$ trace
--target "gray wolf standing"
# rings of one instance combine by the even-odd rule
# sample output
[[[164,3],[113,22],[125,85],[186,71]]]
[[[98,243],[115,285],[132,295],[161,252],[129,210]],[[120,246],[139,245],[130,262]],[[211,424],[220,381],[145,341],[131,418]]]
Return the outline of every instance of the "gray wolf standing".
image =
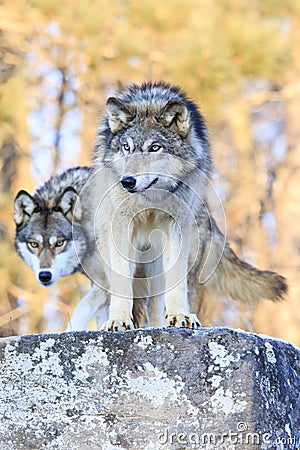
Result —
[[[197,300],[195,277],[207,285],[227,292],[236,298],[253,301],[262,296],[274,299],[280,298],[286,290],[284,279],[276,274],[266,271],[258,271],[237,258],[226,243],[223,236],[214,223],[208,220],[206,194],[211,168],[210,147],[206,127],[202,116],[196,107],[179,88],[161,83],[146,83],[141,86],[132,85],[107,101],[105,116],[99,127],[94,162],[95,173],[100,172],[93,183],[91,197],[94,203],[87,207],[94,210],[97,224],[96,237],[111,295],[108,320],[104,328],[111,330],[132,328],[133,292],[133,280],[139,267],[143,267],[143,273],[148,285],[148,298],[153,299],[164,294],[166,316],[168,325],[178,327],[198,327],[200,323],[195,313]],[[188,299],[187,275],[190,270],[192,277],[190,281],[190,307]]]

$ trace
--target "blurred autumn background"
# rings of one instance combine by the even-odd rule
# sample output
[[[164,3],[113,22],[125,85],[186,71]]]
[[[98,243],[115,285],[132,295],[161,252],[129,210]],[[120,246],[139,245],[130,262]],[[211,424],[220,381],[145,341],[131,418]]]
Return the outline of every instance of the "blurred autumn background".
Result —
[[[112,89],[122,84],[162,79],[181,86],[203,111],[211,133],[215,171],[213,181],[222,201],[226,214],[228,239],[237,253],[260,268],[274,269],[287,277],[290,289],[287,301],[277,304],[263,300],[257,308],[244,310],[228,299],[207,299],[203,309],[203,324],[237,326],[248,330],[277,336],[300,346],[300,283],[299,278],[300,256],[300,46],[300,2],[293,0],[163,0],[78,0],[74,1],[42,0],[5,0],[0,5],[0,41],[1,49],[0,72],[0,175],[0,336],[62,330],[78,300],[90,286],[81,274],[63,278],[54,287],[47,289],[38,285],[32,272],[14,251],[13,199],[20,188],[32,192],[51,175],[68,167],[90,163],[97,120]]]

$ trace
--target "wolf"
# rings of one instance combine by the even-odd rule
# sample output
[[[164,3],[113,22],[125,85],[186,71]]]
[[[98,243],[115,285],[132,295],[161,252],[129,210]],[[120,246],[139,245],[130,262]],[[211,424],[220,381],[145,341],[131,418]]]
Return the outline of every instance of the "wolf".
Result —
[[[33,271],[39,284],[45,287],[51,287],[60,277],[80,272],[87,275],[81,264],[89,254],[94,244],[94,240],[89,240],[86,231],[86,225],[82,220],[82,214],[79,195],[84,186],[92,175],[92,167],[77,167],[68,169],[62,173],[54,176],[37,189],[33,196],[24,190],[18,191],[14,203],[14,219],[16,227],[15,240],[15,247],[19,255]],[[107,290],[102,289],[102,285],[107,287],[97,255],[92,260],[92,265],[97,265],[98,271],[91,279],[92,285],[90,291],[77,305],[72,316],[68,322],[66,331],[85,329],[89,320],[95,317],[99,329],[106,317]],[[135,325],[140,326],[145,319],[147,313],[145,300],[143,308],[135,313]],[[76,210],[74,205],[78,202]],[[157,319],[154,323],[158,325]]]
[[[87,241],[84,228],[80,223],[81,215],[79,205],[76,209],[76,215],[74,215],[74,206],[79,192],[91,173],[91,169],[86,167],[73,168],[53,177],[37,190],[33,196],[24,190],[19,191],[14,202],[14,220],[16,225],[15,246],[18,253],[21,257],[34,271],[37,280],[43,287],[48,287],[54,284],[59,277],[71,274],[81,269],[79,261],[83,259],[87,251]],[[76,238],[76,250],[73,243]]]
[[[211,172],[211,153],[208,134],[204,119],[197,107],[180,88],[161,82],[155,83],[150,82],[140,85],[131,85],[107,100],[105,114],[98,128],[93,165],[95,174],[84,195],[88,200],[83,203],[83,215],[94,214],[97,245],[110,294],[108,318],[102,328],[113,331],[133,328],[133,311],[138,309],[139,303],[134,302],[134,281],[140,277],[136,274],[141,270],[144,284],[148,290],[149,305],[162,305],[159,299],[163,298],[165,317],[169,326],[195,328],[201,326],[197,313],[202,296],[211,289],[227,293],[236,299],[252,303],[263,297],[275,300],[281,299],[288,289],[284,278],[273,272],[259,270],[242,261],[233,253],[209,212],[207,201],[207,190]],[[94,256],[90,254],[86,265],[91,267]],[[94,274],[98,271],[94,265]]]
[[[14,203],[14,219],[16,227],[15,240],[15,248],[20,256],[33,271],[39,284],[45,287],[50,287],[62,276],[66,276],[78,272],[84,273],[81,263],[90,251],[90,246],[82,219],[79,197],[80,192],[92,173],[92,167],[77,167],[68,169],[61,174],[52,177],[40,187],[36,191],[33,196],[24,190],[18,191]],[[89,320],[96,316],[100,325],[105,319],[105,305],[107,301],[106,292],[93,283],[91,289],[75,308],[73,316],[68,323],[67,330],[76,330],[85,329]],[[76,212],[74,208],[76,201],[78,202]]]

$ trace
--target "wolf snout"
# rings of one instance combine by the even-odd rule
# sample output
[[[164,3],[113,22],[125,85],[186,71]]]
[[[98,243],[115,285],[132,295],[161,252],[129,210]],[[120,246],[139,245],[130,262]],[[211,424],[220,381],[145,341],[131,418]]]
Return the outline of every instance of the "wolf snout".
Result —
[[[129,193],[142,192],[150,188],[158,182],[158,177],[154,178],[153,177],[153,176],[139,174],[135,177],[131,176],[124,176],[121,181],[121,183],[124,189],[128,191]]]
[[[52,273],[49,271],[41,271],[39,274],[39,278],[40,282],[44,285],[48,285],[51,281],[52,277]]]
[[[133,190],[135,188],[136,184],[136,178],[135,178],[131,176],[127,176],[122,178],[121,183],[124,189],[128,190],[129,192]]]

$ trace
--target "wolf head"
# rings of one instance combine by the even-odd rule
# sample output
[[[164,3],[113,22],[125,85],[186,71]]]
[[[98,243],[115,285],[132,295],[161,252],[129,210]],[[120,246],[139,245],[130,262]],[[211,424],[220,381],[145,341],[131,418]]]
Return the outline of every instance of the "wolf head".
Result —
[[[48,287],[55,283],[60,276],[69,275],[78,269],[79,265],[79,260],[83,258],[86,250],[86,242],[83,230],[78,223],[81,217],[81,210],[77,204],[75,213],[75,203],[78,198],[78,193],[71,187],[67,187],[56,201],[47,201],[37,196],[32,197],[30,194],[23,190],[18,193],[15,199],[14,206],[14,218],[16,226],[16,237],[15,242],[16,250],[26,263],[32,268],[39,283]],[[73,240],[74,241],[76,239],[76,253]]]
[[[118,95],[107,100],[106,115],[100,127],[96,147],[96,164],[98,159],[103,163],[110,166],[117,176],[123,188],[130,193],[145,192],[152,188],[173,192],[180,187],[187,177],[191,180],[191,173],[197,171],[203,178],[203,183],[206,184],[211,168],[211,158],[207,132],[204,121],[196,106],[179,89],[164,83],[145,83],[141,87],[133,85]]]

